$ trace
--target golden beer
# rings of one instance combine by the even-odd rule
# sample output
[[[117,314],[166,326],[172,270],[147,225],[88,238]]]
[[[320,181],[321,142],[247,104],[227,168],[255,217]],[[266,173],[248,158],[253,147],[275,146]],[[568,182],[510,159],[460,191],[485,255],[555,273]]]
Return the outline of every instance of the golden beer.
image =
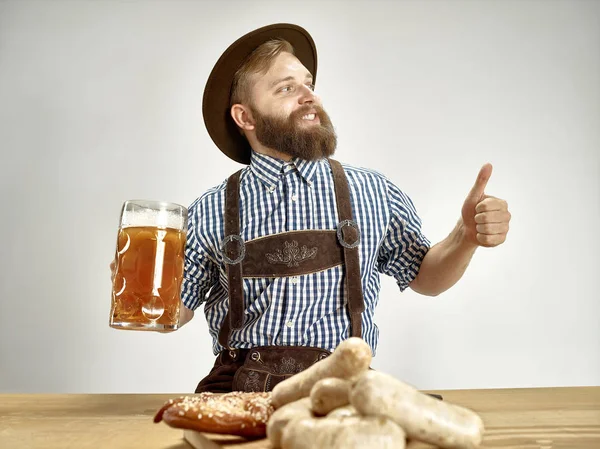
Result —
[[[110,326],[114,328],[142,330],[158,330],[177,329],[179,320],[180,295],[184,266],[184,255],[186,239],[185,226],[187,218],[185,208],[168,203],[146,202],[125,202],[117,239],[110,319]]]

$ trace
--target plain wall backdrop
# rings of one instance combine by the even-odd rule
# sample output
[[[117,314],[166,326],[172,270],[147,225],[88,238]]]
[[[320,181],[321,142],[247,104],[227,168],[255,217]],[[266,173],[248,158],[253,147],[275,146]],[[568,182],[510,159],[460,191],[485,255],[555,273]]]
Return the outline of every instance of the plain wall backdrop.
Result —
[[[600,1],[169,1],[0,1],[0,184],[1,188],[0,319],[0,392],[191,392],[214,363],[204,312],[199,308],[193,321],[173,334],[122,331],[108,328],[111,286],[109,264],[113,258],[121,203],[132,198],[160,199],[186,205],[241,167],[221,154],[205,131],[201,111],[204,82],[217,59],[230,43],[253,29],[275,22],[293,22],[306,28],[315,39],[319,55],[317,89],[340,137],[336,159],[383,172],[412,198],[423,221],[425,234],[435,243],[446,237],[459,218],[461,205],[484,162],[495,166],[486,193],[508,200],[513,217],[507,243],[494,249],[479,248],[461,282],[445,293],[432,299],[407,291],[401,294],[392,278],[383,277],[380,303],[375,318],[382,334],[373,366],[424,389],[484,388],[600,385]]]

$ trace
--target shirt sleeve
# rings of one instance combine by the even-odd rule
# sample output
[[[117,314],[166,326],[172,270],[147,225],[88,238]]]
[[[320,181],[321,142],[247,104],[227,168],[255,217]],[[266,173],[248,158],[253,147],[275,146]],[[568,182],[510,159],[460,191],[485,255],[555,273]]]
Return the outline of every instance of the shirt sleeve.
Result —
[[[182,284],[182,301],[184,306],[191,310],[195,310],[199,306],[206,300],[207,295],[211,289],[218,281],[218,267],[211,256],[207,245],[202,242],[206,239],[202,239],[201,230],[200,222],[201,224],[202,208],[199,199],[190,208],[188,214],[187,240],[186,244],[184,266],[184,272]]]
[[[410,198],[391,182],[387,180],[387,198],[390,215],[387,232],[383,240],[378,253],[378,272],[394,277],[401,291],[405,290],[418,274],[421,264],[431,245],[429,241],[421,231],[421,221]]]

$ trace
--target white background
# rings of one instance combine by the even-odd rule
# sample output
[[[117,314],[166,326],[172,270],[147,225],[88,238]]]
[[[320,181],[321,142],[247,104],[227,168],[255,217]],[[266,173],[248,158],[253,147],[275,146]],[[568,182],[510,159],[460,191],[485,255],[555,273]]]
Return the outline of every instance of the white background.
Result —
[[[435,243],[451,232],[480,167],[489,160],[495,168],[486,193],[506,199],[513,216],[509,238],[502,247],[478,250],[465,276],[453,289],[436,298],[422,297],[411,291],[400,294],[392,278],[384,278],[376,320],[382,333],[374,366],[421,388],[440,389],[600,385],[600,1],[446,1],[393,2],[324,0],[295,2],[157,1],[0,1],[0,165],[2,250],[0,258],[0,392],[191,392],[214,363],[203,311],[189,324],[173,334],[116,331],[108,327],[111,283],[108,266],[113,256],[121,203],[133,197],[188,203],[241,167],[221,154],[209,138],[202,121],[201,106],[204,83],[214,63],[229,44],[248,31],[275,22],[293,22],[306,28],[314,36],[319,53],[318,90],[339,134],[338,160],[383,171],[414,200],[429,238]]]

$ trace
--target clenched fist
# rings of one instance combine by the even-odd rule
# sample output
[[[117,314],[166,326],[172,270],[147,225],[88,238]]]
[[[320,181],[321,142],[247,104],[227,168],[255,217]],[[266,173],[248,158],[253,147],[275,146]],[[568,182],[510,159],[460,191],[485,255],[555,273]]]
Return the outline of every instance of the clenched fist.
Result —
[[[489,247],[497,246],[503,243],[506,239],[509,228],[509,223],[511,219],[511,215],[508,209],[508,205],[506,201],[492,196],[486,195],[485,190],[487,183],[492,173],[492,168],[491,164],[485,164],[481,169],[474,185],[467,197],[462,208],[462,219],[465,227],[466,237],[469,241],[480,246]]]

